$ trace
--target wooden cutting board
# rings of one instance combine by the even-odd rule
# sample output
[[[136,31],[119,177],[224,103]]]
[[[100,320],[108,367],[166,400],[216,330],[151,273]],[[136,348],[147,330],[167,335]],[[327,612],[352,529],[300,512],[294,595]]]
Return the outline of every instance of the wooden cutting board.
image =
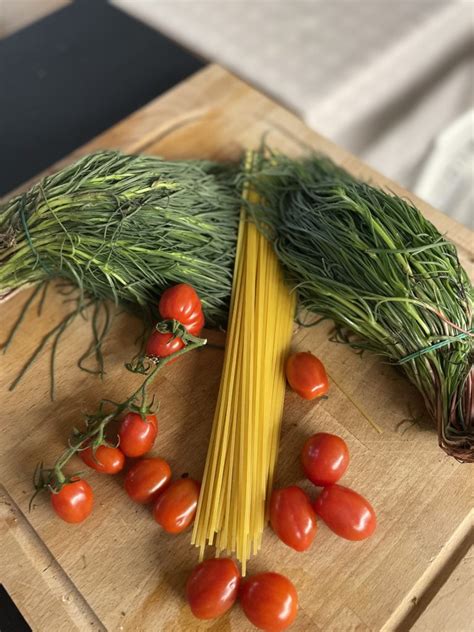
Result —
[[[46,498],[37,497],[33,511],[28,512],[32,472],[38,460],[50,464],[62,450],[72,425],[80,423],[84,411],[93,410],[102,397],[117,399],[126,396],[138,381],[122,366],[132,355],[139,322],[128,315],[118,314],[106,345],[107,371],[104,381],[80,371],[75,363],[90,335],[89,324],[79,319],[64,335],[57,360],[57,400],[49,401],[49,359],[45,353],[12,393],[7,387],[32,348],[68,308],[61,296],[52,292],[41,318],[31,309],[9,352],[1,357],[0,391],[2,403],[0,457],[0,580],[34,630],[253,630],[237,607],[220,620],[203,624],[192,618],[183,598],[183,584],[197,557],[188,532],[174,538],[161,532],[146,508],[132,504],[121,489],[122,477],[109,478],[92,472],[88,477],[96,492],[95,513],[81,526],[68,525],[56,519]],[[301,475],[297,456],[305,438],[316,431],[334,432],[346,438],[353,459],[343,482],[369,497],[377,511],[379,522],[375,535],[367,542],[353,543],[339,539],[322,525],[311,550],[298,555],[278,541],[268,528],[261,553],[249,563],[249,572],[274,569],[290,576],[300,593],[300,612],[293,630],[406,630],[419,616],[465,554],[469,545],[472,469],[444,455],[437,445],[436,433],[424,416],[421,398],[400,374],[373,356],[358,357],[348,348],[328,341],[329,325],[295,331],[293,348],[312,351],[323,359],[331,377],[330,399],[311,404],[287,392],[277,476],[278,485],[297,483],[310,490]],[[311,148],[325,152],[353,173],[413,199],[427,216],[456,243],[465,265],[471,261],[472,233],[365,166],[353,156],[306,128],[295,116],[217,66],[210,66],[85,146],[65,161],[102,147],[157,154],[172,158],[237,159],[245,148],[257,147],[264,132],[270,146],[295,155]],[[154,452],[168,459],[176,475],[201,476],[223,360],[223,335],[210,332],[217,345],[189,354],[160,374],[154,390],[160,402],[160,433]],[[0,307],[2,339],[28,294],[25,290]],[[466,597],[454,606],[469,626],[470,595],[460,588],[457,594]],[[383,429],[381,435],[366,421],[367,415]],[[417,424],[406,420],[421,417]]]

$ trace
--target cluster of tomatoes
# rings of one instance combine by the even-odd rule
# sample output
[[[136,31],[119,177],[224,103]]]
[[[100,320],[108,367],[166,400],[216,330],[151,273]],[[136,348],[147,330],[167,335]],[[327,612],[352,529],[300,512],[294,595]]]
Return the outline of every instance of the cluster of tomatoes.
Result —
[[[159,456],[138,459],[128,470],[124,482],[125,491],[132,500],[141,504],[153,503],[153,517],[164,530],[170,533],[181,533],[192,523],[196,511],[200,488],[200,484],[191,478],[185,477],[171,482],[171,470],[169,464]],[[120,441],[120,448],[107,445],[100,445],[95,452],[89,447],[80,452],[81,459],[90,467],[103,474],[116,474],[123,469],[126,457],[138,458],[151,450],[158,432],[158,423],[155,415],[147,415],[144,420],[139,413],[129,412],[122,422],[118,434]],[[52,505],[58,516],[67,522],[74,523],[82,522],[91,513],[93,506],[93,491],[88,482],[83,479],[74,479],[61,487],[60,492],[51,494]]]
[[[283,630],[290,626],[296,618],[298,606],[298,597],[295,587],[288,578],[278,573],[270,572],[260,573],[242,580],[236,563],[230,558],[207,559],[195,567],[188,579],[186,586],[186,597],[194,616],[200,619],[213,619],[222,615],[230,609],[239,598],[240,604],[247,618],[258,628],[271,631]]]
[[[349,540],[361,540],[371,535],[376,527],[375,513],[368,501],[353,490],[337,484],[349,465],[349,450],[343,438],[327,433],[318,433],[306,440],[301,453],[301,463],[306,477],[315,485],[324,488],[313,502],[301,488],[295,485],[273,491],[270,501],[270,524],[277,536],[296,551],[305,551],[311,546],[317,531],[317,516],[338,535]],[[186,476],[173,481],[169,464],[162,458],[145,456],[152,448],[158,433],[158,419],[150,412],[131,408],[120,423],[117,444],[86,445],[79,452],[80,458],[91,468],[105,474],[116,474],[124,468],[126,457],[137,459],[128,470],[124,482],[125,491],[134,502],[152,505],[153,518],[165,531],[177,534],[188,528],[194,520],[200,491],[200,483]],[[236,562],[229,557],[204,560],[191,572],[186,585],[186,598],[195,617],[202,619],[213,619],[227,612],[238,599],[247,618],[257,627],[264,630],[284,630],[295,620],[298,607],[298,596],[295,587],[287,577],[275,572],[260,573],[242,580]],[[154,359],[165,358],[180,351],[186,344],[185,336],[198,337],[205,323],[199,298],[192,287],[181,284],[164,291],[159,304],[159,311],[163,321],[179,322],[178,332],[156,327],[147,342],[146,355]],[[290,387],[302,397],[309,400],[326,395],[330,384],[322,361],[308,352],[290,354],[286,364],[286,376]],[[93,505],[93,490],[85,480],[74,477],[50,495],[53,508],[63,520],[73,523],[81,522],[91,513]]]
[[[141,503],[155,501],[153,512],[155,519],[167,530],[175,533],[185,529],[194,518],[200,486],[195,480],[183,478],[170,484],[171,474],[169,466],[162,458],[148,458],[137,462],[130,468],[125,480],[125,489],[132,499]],[[126,457],[134,458],[141,457],[152,449],[158,432],[158,421],[156,415],[130,410],[121,421],[118,432],[118,446],[104,443],[98,446],[88,445],[79,451],[79,456],[86,465],[99,472],[107,474],[116,474],[124,468]],[[194,289],[185,283],[168,288],[162,295],[158,307],[161,319],[180,322],[185,333],[191,337],[199,335],[204,325],[204,317],[200,300]],[[51,494],[52,506],[58,516],[69,523],[79,523],[86,519],[93,509],[94,497],[92,488],[86,480],[74,476]],[[168,331],[153,330],[147,342],[146,355],[152,358],[165,358],[185,347],[184,339]],[[159,503],[156,496],[160,493]]]
[[[175,320],[183,325],[188,335],[193,336],[199,336],[205,323],[201,302],[194,288],[186,284],[178,284],[167,289],[162,295],[159,304],[159,312],[162,319]],[[185,345],[184,339],[169,332],[154,330],[148,339],[146,347],[146,355],[150,357],[164,358],[181,350]]]
[[[129,412],[124,418],[120,425],[118,433],[120,448],[107,444],[100,445],[94,450],[92,446],[88,446],[79,452],[79,456],[86,465],[101,473],[108,474],[116,474],[122,470],[125,464],[125,457],[135,457],[143,455],[151,449],[158,433],[158,421],[154,414],[146,415],[144,419],[139,412]],[[74,476],[69,482],[64,483],[58,491],[51,494],[51,501],[53,508],[58,516],[65,521],[71,523],[79,523],[86,519],[92,511],[94,502],[94,496],[92,488],[86,480]]]
[[[287,545],[298,551],[305,551],[311,546],[317,531],[317,516],[322,519],[331,530],[341,537],[354,541],[362,540],[368,537],[374,532],[376,525],[376,515],[370,503],[361,495],[349,488],[336,484],[346,470],[349,463],[349,453],[346,443],[341,437],[326,433],[317,433],[307,440],[302,448],[301,461],[305,475],[315,485],[324,488],[312,504],[306,492],[296,485],[273,491],[270,503],[270,523],[277,536]]]
[[[287,545],[300,552],[308,550],[317,534],[317,515],[338,535],[349,540],[361,540],[371,536],[376,526],[375,512],[367,500],[352,490],[336,484],[346,470],[349,463],[349,452],[345,441],[338,436],[326,433],[318,433],[309,438],[302,447],[301,460],[304,473],[313,484],[324,488],[313,504],[301,487],[295,486],[274,490],[270,502],[270,523],[277,536]],[[295,587],[287,577],[275,572],[261,573],[242,580],[235,562],[229,558],[205,560],[193,570],[187,582],[186,591],[187,600],[194,615],[201,619],[212,619],[220,616],[232,607],[238,598],[246,616],[257,627],[264,630],[283,630],[290,626],[296,617],[298,605],[298,596]]]
[[[362,496],[353,490],[336,484],[345,472],[349,463],[349,450],[344,440],[340,437],[326,433],[318,433],[308,439],[302,448],[301,461],[305,476],[315,485],[324,488],[312,505],[306,493],[300,487],[292,486],[274,491],[270,503],[270,521],[273,528],[282,541],[298,551],[304,551],[311,545],[317,530],[316,516],[320,517],[333,532],[346,539],[355,541],[367,538],[374,532],[376,525],[376,515],[370,503]],[[286,363],[286,377],[292,389],[305,399],[312,399],[325,395],[330,387],[324,364],[310,352],[299,352],[289,356]]]

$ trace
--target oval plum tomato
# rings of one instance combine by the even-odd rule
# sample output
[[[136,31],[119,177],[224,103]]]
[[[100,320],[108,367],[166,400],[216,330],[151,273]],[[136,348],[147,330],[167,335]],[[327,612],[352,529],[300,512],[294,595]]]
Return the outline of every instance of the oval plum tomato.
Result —
[[[318,486],[326,486],[336,483],[342,476],[346,470],[350,460],[348,447],[344,440],[339,436],[327,433],[318,433],[308,438],[303,447],[301,454],[301,460],[304,472],[307,478],[314,484]]]
[[[182,323],[185,327],[189,324],[194,323],[202,310],[201,302],[194,288],[187,284],[179,284],[169,288],[163,292],[159,302],[159,313],[163,319],[174,319]]]
[[[153,516],[155,520],[163,529],[169,533],[179,533],[183,531],[193,522],[196,512],[200,489],[200,484],[195,480],[188,478],[184,478],[173,482],[159,495],[153,508]]]
[[[341,537],[353,541],[363,540],[371,535],[376,527],[376,516],[373,508],[365,498],[351,489],[338,485],[331,485],[324,489],[314,502],[314,508],[316,513],[327,525],[331,530]]]
[[[290,355],[287,360],[286,365],[286,375],[288,382],[293,390],[304,399],[310,400],[324,395],[328,392],[329,386],[328,378],[323,364],[319,359],[309,352],[299,352]]]
[[[122,451],[116,447],[105,445],[101,445],[96,448],[95,455],[92,447],[88,447],[79,453],[80,457],[85,464],[101,473],[112,474],[116,474],[122,470],[125,462],[125,457]]]
[[[125,490],[130,498],[134,501],[138,503],[144,504],[152,501],[155,496],[166,488],[171,478],[171,470],[169,464],[162,458],[157,457],[142,459],[133,465],[127,473],[124,483]]]
[[[206,560],[197,565],[191,573],[186,583],[186,598],[194,616],[200,619],[211,619],[219,617],[232,607],[237,598],[240,581],[240,574],[236,564],[231,558],[217,558]]]
[[[255,575],[243,583],[240,592],[240,601],[245,614],[252,624],[263,630],[274,631],[284,630],[292,624],[296,617],[298,605],[298,597],[295,587],[289,579],[278,573],[269,572]]]
[[[139,413],[133,412],[129,412],[122,421],[118,433],[120,441],[120,449],[127,457],[137,457],[142,456],[152,448],[158,432],[158,422],[156,416],[152,414],[146,416],[144,421]]]
[[[273,491],[270,502],[270,523],[277,536],[286,544],[299,552],[307,550],[313,542],[317,529],[316,515],[306,494],[302,489],[296,486],[291,486],[286,488],[275,490]]]
[[[172,333],[168,332],[163,333],[155,330],[150,335],[147,342],[145,350],[146,355],[161,358],[165,358],[182,349],[186,345],[180,337],[174,337]]]
[[[63,485],[59,493],[51,493],[51,503],[56,514],[63,520],[69,523],[79,523],[86,519],[92,511],[94,499],[93,491],[90,485],[84,479],[77,479]]]

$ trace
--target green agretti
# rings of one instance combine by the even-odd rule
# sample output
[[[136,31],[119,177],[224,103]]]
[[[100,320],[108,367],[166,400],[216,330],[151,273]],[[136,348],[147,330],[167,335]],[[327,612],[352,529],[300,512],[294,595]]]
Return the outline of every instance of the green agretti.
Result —
[[[53,278],[59,278],[72,285],[60,290],[66,293],[78,287],[70,314],[47,334],[25,366],[25,371],[49,339],[53,339],[51,362],[54,369],[54,354],[61,334],[78,313],[94,306],[92,321],[93,341],[80,362],[91,354],[97,357],[100,373],[103,363],[100,348],[110,322],[105,298],[145,313],[157,301],[162,290],[174,283],[190,283],[201,297],[207,324],[218,325],[226,323],[232,278],[240,204],[240,196],[235,184],[236,167],[204,161],[167,161],[153,156],[127,155],[114,151],[103,151],[85,157],[40,181],[27,191],[0,205],[0,297],[29,284],[38,284],[24,309],[41,293],[43,301],[47,282]],[[8,346],[21,320],[21,315],[4,346]]]
[[[290,282],[298,289],[299,306],[335,322],[345,341],[358,349],[371,351],[400,366],[422,394],[430,415],[437,425],[441,446],[450,454],[464,461],[474,461],[473,372],[473,331],[472,327],[473,289],[466,272],[460,264],[455,246],[442,236],[412,204],[396,196],[354,179],[325,158],[315,157],[296,161],[275,154],[253,179],[253,184],[267,202],[250,208],[260,226],[274,241],[276,251],[287,271]]]

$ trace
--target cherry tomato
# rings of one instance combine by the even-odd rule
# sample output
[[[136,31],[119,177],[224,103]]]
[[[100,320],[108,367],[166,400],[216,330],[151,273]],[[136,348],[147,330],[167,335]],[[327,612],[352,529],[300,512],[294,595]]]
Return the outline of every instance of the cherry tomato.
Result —
[[[195,322],[199,314],[202,310],[201,302],[194,288],[187,284],[179,284],[169,288],[164,291],[159,302],[159,310],[160,314],[163,319],[175,319],[185,326]]]
[[[298,352],[290,355],[286,363],[286,375],[288,382],[293,390],[304,399],[311,400],[317,397],[321,397],[327,393],[329,388],[328,378],[324,366],[321,361],[309,352]]]
[[[339,436],[327,433],[318,433],[308,438],[303,447],[301,455],[301,460],[304,472],[307,478],[314,484],[318,486],[327,486],[335,483],[342,477],[348,466],[350,457],[347,445],[343,439]]]
[[[296,550],[301,552],[309,548],[313,541],[317,530],[317,526],[316,515],[312,507],[308,497],[303,490],[296,486],[289,487],[273,491],[270,503],[270,523],[277,536],[286,544]]]
[[[195,480],[188,478],[184,478],[173,482],[159,495],[153,508],[153,516],[157,523],[161,525],[164,530],[170,533],[179,533],[183,531],[193,522],[196,512],[200,489],[200,484]]]
[[[128,457],[137,457],[142,456],[152,448],[158,432],[158,422],[156,416],[152,414],[146,416],[144,421],[139,413],[129,412],[122,421],[119,431],[120,447],[121,451]]]
[[[109,474],[115,474],[122,470],[125,462],[125,457],[122,451],[116,447],[105,445],[99,445],[94,454],[92,447],[88,447],[80,452],[80,457],[85,464],[99,472]]]
[[[181,338],[177,337],[173,337],[173,333],[167,332],[163,333],[155,330],[151,334],[147,342],[145,352],[147,356],[152,356],[162,358],[169,356],[183,348],[185,344]]]
[[[231,558],[218,558],[203,561],[194,568],[187,581],[186,588],[186,597],[194,616],[200,619],[212,619],[222,615],[233,606],[237,598],[240,581],[240,574],[236,564]]]
[[[184,325],[187,331],[191,334],[195,336],[199,336],[204,326],[205,322],[204,315],[201,310],[195,320],[191,321]]]
[[[243,582],[240,592],[240,601],[247,618],[258,628],[269,631],[278,631],[283,630],[290,626],[296,618],[298,605],[298,597],[295,587],[289,579],[278,573],[269,572],[256,575]]]
[[[350,489],[339,485],[331,485],[324,489],[314,502],[314,508],[317,514],[335,534],[348,540],[356,541],[365,539],[373,533],[376,527],[376,516],[374,510],[368,501],[362,496]]]
[[[143,458],[132,466],[125,477],[124,486],[127,493],[132,500],[138,503],[144,504],[152,501],[157,494],[165,489],[171,478],[171,470],[169,465],[163,458]]]
[[[92,511],[94,499],[93,491],[90,485],[84,479],[78,479],[64,485],[59,492],[51,494],[51,502],[54,510],[61,519],[69,523],[79,523],[86,519]]]

